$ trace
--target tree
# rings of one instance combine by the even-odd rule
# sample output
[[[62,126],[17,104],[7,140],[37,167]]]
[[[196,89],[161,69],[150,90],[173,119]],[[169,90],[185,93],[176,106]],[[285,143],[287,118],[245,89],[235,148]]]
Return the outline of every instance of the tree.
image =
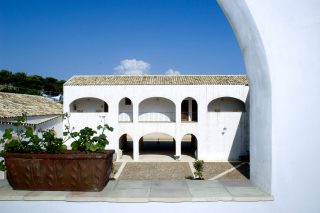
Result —
[[[5,70],[1,70],[0,73],[0,84],[4,85],[9,84],[13,83],[12,82],[12,72]]]

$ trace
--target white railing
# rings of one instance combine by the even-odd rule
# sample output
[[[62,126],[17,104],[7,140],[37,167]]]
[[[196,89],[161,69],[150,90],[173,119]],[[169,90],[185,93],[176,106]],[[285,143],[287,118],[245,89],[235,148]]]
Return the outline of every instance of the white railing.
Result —
[[[139,115],[139,122],[175,122],[175,112],[140,112]]]
[[[119,122],[132,122],[133,120],[133,113],[131,112],[119,112],[119,119],[118,117]]]

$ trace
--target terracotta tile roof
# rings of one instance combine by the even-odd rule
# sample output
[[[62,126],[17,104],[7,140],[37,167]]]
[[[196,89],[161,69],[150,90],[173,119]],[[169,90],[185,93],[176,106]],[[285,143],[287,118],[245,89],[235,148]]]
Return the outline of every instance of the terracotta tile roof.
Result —
[[[27,116],[44,115],[54,115],[63,114],[62,105],[54,102],[43,97],[39,96],[21,94],[7,93],[0,92],[0,118],[21,116],[22,112],[26,112]]]
[[[248,85],[248,78],[244,75],[178,75],[174,76],[162,75],[153,75],[133,76],[109,75],[95,76],[89,75],[87,76],[74,76],[65,83],[64,86],[78,86],[101,85]]]

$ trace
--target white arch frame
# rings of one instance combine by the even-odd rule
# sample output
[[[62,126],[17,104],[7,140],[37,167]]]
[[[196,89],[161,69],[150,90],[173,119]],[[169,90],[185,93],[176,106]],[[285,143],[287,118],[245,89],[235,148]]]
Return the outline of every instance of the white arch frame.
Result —
[[[207,103],[207,112],[211,112],[213,111],[209,111],[209,105],[215,101],[220,99],[225,98],[233,99],[237,101],[242,103],[243,105],[244,111],[241,112],[245,112],[246,107],[246,103],[242,100],[241,99],[229,96],[221,96],[223,97],[219,97],[214,99]]]
[[[171,119],[169,120],[173,119],[172,123],[173,122],[176,122],[176,116],[177,112],[176,111],[177,107],[175,102],[170,99],[171,98],[160,96],[153,96],[151,97],[145,98],[138,103],[138,113],[140,117],[141,111],[141,104],[145,101],[149,100],[150,99],[155,99],[159,98],[160,99],[164,99],[168,101],[172,104],[173,104],[174,108],[174,112],[171,112],[175,114],[172,116],[169,115],[168,117]],[[139,121],[140,123],[140,120]]]
[[[270,193],[272,192],[272,175],[272,118],[271,101],[272,99],[270,73],[265,49],[261,37],[260,32],[257,27],[252,15],[245,0],[229,1],[231,0],[217,0],[224,13],[229,21],[238,41],[244,60],[247,74],[250,84],[250,157],[251,161],[250,168],[250,174],[251,180],[258,186]]]
[[[106,100],[92,96],[88,96],[86,97],[82,97],[76,98],[69,102],[68,105],[68,109],[70,113],[71,111],[71,105],[76,101],[82,99],[96,99],[102,101],[107,104],[108,108],[108,113],[110,111],[110,106]],[[91,112],[94,113],[100,113],[98,112]],[[107,112],[100,112],[103,113],[107,113]]]

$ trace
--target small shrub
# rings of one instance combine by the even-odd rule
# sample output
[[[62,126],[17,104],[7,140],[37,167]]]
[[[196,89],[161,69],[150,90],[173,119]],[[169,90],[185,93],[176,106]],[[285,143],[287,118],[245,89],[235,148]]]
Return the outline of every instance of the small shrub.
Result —
[[[204,165],[204,161],[202,160],[196,160],[193,164],[194,168],[196,171],[195,170],[194,174],[197,179],[203,179],[203,173]]]

